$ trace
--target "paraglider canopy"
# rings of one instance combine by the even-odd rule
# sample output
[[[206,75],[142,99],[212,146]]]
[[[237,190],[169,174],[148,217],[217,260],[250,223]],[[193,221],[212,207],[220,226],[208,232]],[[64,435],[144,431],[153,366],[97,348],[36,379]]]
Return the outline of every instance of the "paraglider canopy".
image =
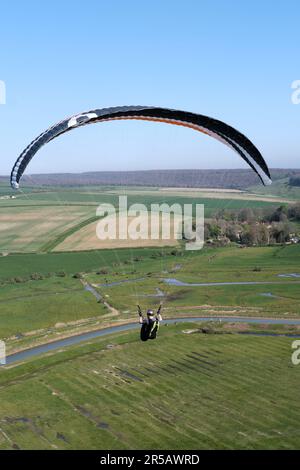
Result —
[[[144,106],[124,106],[111,108],[97,109],[72,116],[59,122],[48,129],[31,142],[21,154],[15,163],[11,173],[10,183],[14,189],[18,189],[20,180],[28,164],[41,147],[57,137],[76,128],[95,123],[108,121],[129,119],[161,122],[188,127],[196,130],[215,138],[230,147],[238,153],[258,175],[264,185],[271,184],[271,179],[268,167],[260,152],[248,138],[232,127],[221,121],[203,115],[177,110],[165,108]]]

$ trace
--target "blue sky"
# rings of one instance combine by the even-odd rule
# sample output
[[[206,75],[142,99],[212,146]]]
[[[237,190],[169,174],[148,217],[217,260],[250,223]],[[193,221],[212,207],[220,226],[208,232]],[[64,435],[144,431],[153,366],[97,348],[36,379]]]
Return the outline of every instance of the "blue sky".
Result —
[[[1,163],[0,174],[8,174],[16,158],[26,145],[43,130],[64,117],[90,109],[111,106],[136,104],[162,106],[197,112],[221,119],[245,133],[258,147],[271,167],[299,167],[300,143],[300,107],[291,103],[291,83],[300,78],[299,52],[300,36],[300,3],[296,1],[257,1],[241,2],[237,0],[211,1],[202,0],[94,1],[37,2],[11,1],[1,5],[0,50],[0,80],[6,81],[7,105],[0,105],[0,145]],[[172,168],[242,168],[246,165],[229,149],[210,138],[190,130],[161,124],[137,122],[110,122],[80,129],[60,138],[43,148],[27,169],[28,173],[72,171]]]

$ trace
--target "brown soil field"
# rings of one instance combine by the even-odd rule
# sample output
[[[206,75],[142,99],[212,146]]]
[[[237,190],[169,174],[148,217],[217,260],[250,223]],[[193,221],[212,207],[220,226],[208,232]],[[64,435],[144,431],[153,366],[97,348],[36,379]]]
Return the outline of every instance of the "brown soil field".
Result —
[[[142,238],[134,239],[128,237],[127,239],[123,240],[119,238],[119,225],[117,224],[117,235],[115,239],[99,239],[96,232],[99,222],[92,223],[71,235],[56,247],[54,251],[75,251],[95,249],[106,249],[138,247],[148,247],[155,246],[159,247],[164,246],[175,246],[179,243],[174,235],[179,230],[180,222],[180,217],[175,215],[176,216],[171,216],[170,231],[170,236],[166,239],[162,239],[161,234],[161,226],[156,226],[156,228],[159,232],[159,239],[151,239],[149,231],[144,230],[140,230]],[[148,214],[147,214],[141,218],[142,224],[150,226],[150,222]],[[119,219],[117,216],[117,222],[123,225],[126,217],[120,214]],[[128,217],[128,228],[134,221],[135,217]],[[111,217],[107,217],[105,221],[112,221]]]

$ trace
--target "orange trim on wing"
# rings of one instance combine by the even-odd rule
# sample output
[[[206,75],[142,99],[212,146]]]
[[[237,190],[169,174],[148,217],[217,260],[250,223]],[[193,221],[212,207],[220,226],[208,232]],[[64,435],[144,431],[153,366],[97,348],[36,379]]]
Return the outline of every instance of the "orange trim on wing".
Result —
[[[198,126],[194,124],[186,122],[187,121],[178,121],[176,120],[152,117],[134,116],[121,116],[119,117],[113,118],[101,119],[102,123],[103,121],[124,120],[140,120],[156,122],[161,122],[184,127],[190,128],[197,131],[207,135],[210,136],[210,134]]]

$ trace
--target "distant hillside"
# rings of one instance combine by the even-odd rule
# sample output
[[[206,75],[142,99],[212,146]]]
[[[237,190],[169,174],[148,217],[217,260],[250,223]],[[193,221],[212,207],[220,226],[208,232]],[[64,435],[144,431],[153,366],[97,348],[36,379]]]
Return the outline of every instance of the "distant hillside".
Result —
[[[290,177],[289,180],[289,185],[292,186],[300,187],[300,175],[299,173],[295,175]]]
[[[151,186],[164,187],[190,187],[215,188],[244,189],[259,184],[259,179],[253,171],[246,169],[230,169],[207,170],[192,169],[188,170],[158,170],[136,171],[112,171],[56,174],[40,174],[29,176],[25,175],[22,181],[24,185],[31,185],[35,184],[40,186],[47,185],[60,185],[68,186],[91,185]],[[271,173],[273,180],[291,177],[299,173],[299,170],[287,169],[272,169]],[[0,183],[8,183],[8,177],[0,177]]]

